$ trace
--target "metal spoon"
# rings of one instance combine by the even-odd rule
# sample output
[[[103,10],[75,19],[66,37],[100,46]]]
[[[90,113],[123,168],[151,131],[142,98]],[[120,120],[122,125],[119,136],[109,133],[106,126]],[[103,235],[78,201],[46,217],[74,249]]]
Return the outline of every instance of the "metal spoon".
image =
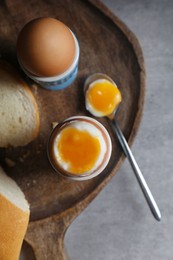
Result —
[[[151,211],[156,220],[160,221],[161,219],[161,214],[156,202],[147,184],[139,167],[136,161],[128,144],[115,119],[115,114],[117,110],[117,106],[112,114],[106,116],[109,120],[114,131],[117,137],[122,148],[124,153],[128,159],[131,166],[134,172],[136,177],[145,197]],[[85,94],[90,84],[97,80],[102,79],[106,79],[116,85],[112,79],[106,75],[101,73],[97,73],[88,77],[85,82],[84,87]]]

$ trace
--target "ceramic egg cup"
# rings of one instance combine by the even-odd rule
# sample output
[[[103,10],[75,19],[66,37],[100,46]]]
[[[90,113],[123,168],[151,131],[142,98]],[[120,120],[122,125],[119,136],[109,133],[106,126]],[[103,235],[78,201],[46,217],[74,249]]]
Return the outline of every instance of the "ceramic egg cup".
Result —
[[[37,83],[42,87],[49,90],[58,90],[63,89],[71,85],[76,78],[78,71],[78,66],[80,50],[78,41],[76,37],[72,31],[70,32],[72,33],[75,43],[75,56],[73,62],[69,68],[63,73],[59,75],[52,77],[40,77],[33,75],[26,70],[20,63],[20,65],[22,69],[28,77],[35,81]]]

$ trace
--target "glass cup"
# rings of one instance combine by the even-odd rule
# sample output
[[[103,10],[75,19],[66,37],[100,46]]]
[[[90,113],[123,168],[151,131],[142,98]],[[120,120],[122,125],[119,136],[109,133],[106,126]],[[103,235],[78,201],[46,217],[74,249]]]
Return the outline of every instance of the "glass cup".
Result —
[[[82,116],[74,116],[67,119],[57,124],[53,130],[48,141],[48,145],[47,150],[49,160],[52,166],[56,172],[68,178],[75,180],[87,180],[92,178],[100,174],[104,170],[108,163],[110,159],[112,150],[112,145],[111,140],[109,134],[106,129],[101,123],[94,119],[90,117]]]

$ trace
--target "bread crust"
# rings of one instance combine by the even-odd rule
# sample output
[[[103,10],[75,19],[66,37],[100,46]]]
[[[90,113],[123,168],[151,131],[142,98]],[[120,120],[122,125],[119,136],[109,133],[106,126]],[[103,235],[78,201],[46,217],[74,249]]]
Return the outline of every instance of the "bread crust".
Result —
[[[0,212],[1,210],[0,219],[0,259],[3,260],[18,260],[22,245],[29,221],[29,212],[22,211],[21,209],[17,207],[8,200],[1,194],[0,195]]]

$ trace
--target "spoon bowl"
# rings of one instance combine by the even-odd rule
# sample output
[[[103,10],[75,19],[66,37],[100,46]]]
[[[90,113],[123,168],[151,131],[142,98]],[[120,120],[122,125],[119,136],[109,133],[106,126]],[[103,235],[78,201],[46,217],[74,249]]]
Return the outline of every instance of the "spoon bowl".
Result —
[[[131,166],[143,193],[150,209],[154,217],[159,221],[161,220],[161,215],[160,211],[152,194],[148,186],[140,169],[136,161],[128,144],[120,128],[119,127],[115,118],[115,114],[117,113],[119,104],[114,108],[114,109],[112,113],[104,116],[109,120],[109,121],[111,125],[112,129],[116,135],[120,144],[125,155],[128,159]],[[99,73],[95,73],[88,77],[85,82],[84,86],[84,90],[85,96],[86,98],[86,93],[90,85],[91,84],[98,80],[102,80],[103,79],[107,80],[117,87],[115,83],[110,77],[105,74]],[[86,104],[86,109],[92,114],[93,114],[90,109],[89,110]]]
[[[84,86],[84,92],[86,97],[86,93],[90,85],[91,84],[96,81],[99,80],[106,80],[110,82],[117,88],[118,88],[116,84],[110,77],[105,74],[101,73],[97,73],[90,75],[86,80]],[[117,112],[118,106],[116,106],[112,113],[106,115],[106,117],[108,117],[111,121],[114,117],[116,112]],[[86,105],[86,109],[89,110],[90,113],[93,114],[87,107]],[[101,114],[99,117],[103,117]]]

